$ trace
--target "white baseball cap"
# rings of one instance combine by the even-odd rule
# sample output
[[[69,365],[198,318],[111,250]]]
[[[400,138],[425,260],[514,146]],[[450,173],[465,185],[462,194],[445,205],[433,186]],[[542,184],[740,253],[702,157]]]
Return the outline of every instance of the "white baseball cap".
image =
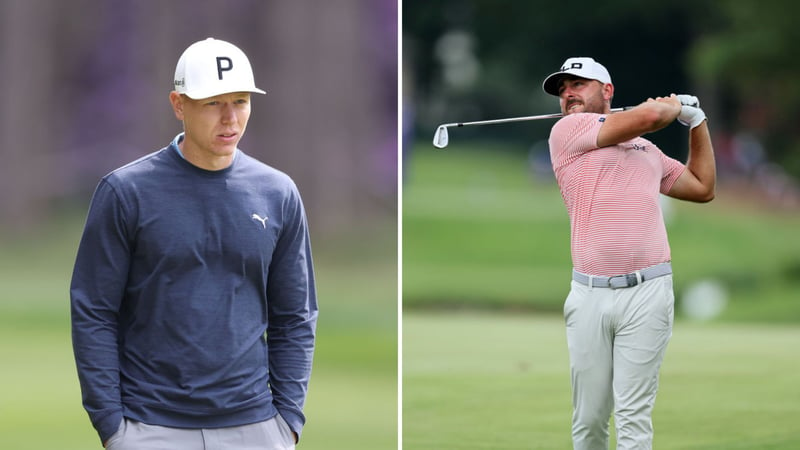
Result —
[[[248,59],[244,52],[234,45],[228,42],[211,38],[191,44],[183,53],[177,63],[174,80],[174,88],[177,93],[184,94],[193,99],[203,99],[226,93],[239,92],[251,92],[265,94],[267,93],[255,86],[252,68]]]
[[[559,72],[556,72],[548,76],[543,83],[543,88],[546,93],[557,96],[561,80],[565,77],[570,75],[592,80],[596,80],[606,84],[611,84],[611,78],[607,69],[592,58],[588,57],[574,57],[566,59]]]

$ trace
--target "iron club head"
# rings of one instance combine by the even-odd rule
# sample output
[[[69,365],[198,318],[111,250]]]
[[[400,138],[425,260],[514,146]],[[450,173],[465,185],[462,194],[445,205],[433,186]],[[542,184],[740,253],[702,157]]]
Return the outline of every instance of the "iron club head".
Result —
[[[433,141],[433,145],[438,148],[444,148],[448,145],[449,141],[448,131],[446,125],[440,125],[437,129],[434,135]]]

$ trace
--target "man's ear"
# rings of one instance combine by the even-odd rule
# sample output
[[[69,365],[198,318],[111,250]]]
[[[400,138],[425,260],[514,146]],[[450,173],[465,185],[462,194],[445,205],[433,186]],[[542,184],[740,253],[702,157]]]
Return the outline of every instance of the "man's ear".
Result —
[[[611,101],[614,95],[614,87],[613,85],[609,83],[605,83],[603,86],[603,95],[605,100],[609,102]]]
[[[170,91],[169,99],[173,109],[175,115],[178,120],[183,121],[184,117],[184,99],[180,94],[175,91]]]

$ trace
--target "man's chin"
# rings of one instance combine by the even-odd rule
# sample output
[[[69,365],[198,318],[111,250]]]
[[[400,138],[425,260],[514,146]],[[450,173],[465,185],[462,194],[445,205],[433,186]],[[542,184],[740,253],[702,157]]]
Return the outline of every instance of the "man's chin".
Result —
[[[238,146],[239,138],[234,140],[230,140],[222,142],[215,142],[214,149],[215,147],[215,151],[222,154],[227,153],[231,154],[235,152]]]
[[[577,113],[584,112],[584,108],[583,105],[574,105],[570,107],[565,110],[564,115],[568,115]]]

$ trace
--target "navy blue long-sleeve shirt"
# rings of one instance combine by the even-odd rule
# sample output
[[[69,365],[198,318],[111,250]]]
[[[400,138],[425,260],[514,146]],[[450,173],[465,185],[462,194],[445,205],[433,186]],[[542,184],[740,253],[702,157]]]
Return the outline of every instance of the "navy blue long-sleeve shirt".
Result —
[[[103,442],[117,430],[123,416],[149,424],[188,428],[209,428],[235,426],[269,419],[279,412],[298,435],[306,421],[302,411],[311,370],[318,310],[307,221],[301,199],[294,182],[285,174],[237,150],[232,166],[218,171],[202,170],[183,159],[178,150],[179,135],[169,146],[118,169],[103,178],[94,193],[76,259],[70,291],[73,346],[85,409]]]

